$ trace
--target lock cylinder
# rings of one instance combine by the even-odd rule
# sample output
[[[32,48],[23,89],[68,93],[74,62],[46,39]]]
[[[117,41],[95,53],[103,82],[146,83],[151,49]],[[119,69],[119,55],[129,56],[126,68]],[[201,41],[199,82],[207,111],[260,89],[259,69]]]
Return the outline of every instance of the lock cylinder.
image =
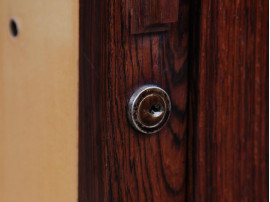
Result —
[[[144,85],[135,91],[131,97],[128,104],[128,117],[129,121],[134,128],[138,131],[142,133],[147,134],[155,133],[161,130],[168,120],[170,115],[171,109],[171,102],[169,97],[167,93],[161,88],[157,86],[153,85]]]

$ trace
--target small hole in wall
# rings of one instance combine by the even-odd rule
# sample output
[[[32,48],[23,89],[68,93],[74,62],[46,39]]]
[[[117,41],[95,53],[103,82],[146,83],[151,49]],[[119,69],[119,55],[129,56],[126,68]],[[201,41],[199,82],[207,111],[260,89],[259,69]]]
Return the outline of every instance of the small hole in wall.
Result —
[[[10,22],[10,30],[11,34],[13,37],[17,37],[18,35],[18,27],[17,22],[13,19],[11,19]]]

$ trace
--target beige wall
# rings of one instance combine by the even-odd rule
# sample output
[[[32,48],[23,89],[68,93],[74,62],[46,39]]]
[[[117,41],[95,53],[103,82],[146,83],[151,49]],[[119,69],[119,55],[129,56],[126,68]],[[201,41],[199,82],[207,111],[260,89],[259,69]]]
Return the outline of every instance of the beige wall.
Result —
[[[78,143],[78,0],[0,0],[0,202],[62,202],[77,201]],[[11,36],[9,28],[9,22],[11,18],[17,19],[19,34],[17,38]]]

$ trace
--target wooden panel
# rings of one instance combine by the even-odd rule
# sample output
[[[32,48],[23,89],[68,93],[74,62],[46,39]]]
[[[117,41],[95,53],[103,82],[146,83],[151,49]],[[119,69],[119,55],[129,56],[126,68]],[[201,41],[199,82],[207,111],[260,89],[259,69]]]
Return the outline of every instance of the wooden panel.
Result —
[[[32,202],[36,201],[41,202],[56,201],[73,202],[77,200],[77,170],[78,150],[77,146],[78,140],[78,33],[78,2],[71,0],[48,1],[24,0],[0,0],[0,7],[0,128],[0,202],[7,202]],[[14,18],[18,26],[18,37],[13,37],[9,29],[11,18]]]
[[[79,201],[184,201],[186,196],[186,166],[187,132],[186,128],[187,118],[187,78],[188,32],[189,2],[184,1],[180,3],[178,23],[172,23],[170,29],[166,32],[136,35],[131,35],[130,31],[128,1],[124,0],[96,0],[90,1],[80,0],[80,112],[79,181]],[[156,84],[164,88],[171,95],[172,105],[172,114],[168,123],[162,131],[157,134],[145,136],[134,131],[127,121],[126,105],[130,96],[139,86],[150,83]]]
[[[169,0],[171,1],[163,0],[130,0],[130,13],[131,33],[134,34],[150,32],[164,31],[169,29],[169,24],[174,23],[178,21],[179,0]]]
[[[195,169],[188,172],[192,175],[189,193],[190,198],[195,201],[268,201],[268,160],[269,156],[268,151],[269,134],[268,121],[268,1],[260,0],[240,1],[203,0],[199,6],[197,1],[193,6],[194,17],[193,55],[191,58],[193,62],[190,81],[190,107],[191,111],[190,126],[190,135],[194,137],[194,142],[190,144],[193,152],[192,163]]]

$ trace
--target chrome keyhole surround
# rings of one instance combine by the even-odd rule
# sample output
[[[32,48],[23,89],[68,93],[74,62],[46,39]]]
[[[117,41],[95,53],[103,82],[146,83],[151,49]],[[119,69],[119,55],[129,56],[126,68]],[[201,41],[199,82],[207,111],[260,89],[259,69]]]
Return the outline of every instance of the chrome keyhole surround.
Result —
[[[142,133],[147,134],[155,133],[159,131],[165,124],[168,120],[170,115],[171,109],[171,102],[169,97],[167,93],[161,88],[157,86],[153,85],[144,85],[135,91],[131,97],[128,104],[128,117],[129,121],[134,128]]]

